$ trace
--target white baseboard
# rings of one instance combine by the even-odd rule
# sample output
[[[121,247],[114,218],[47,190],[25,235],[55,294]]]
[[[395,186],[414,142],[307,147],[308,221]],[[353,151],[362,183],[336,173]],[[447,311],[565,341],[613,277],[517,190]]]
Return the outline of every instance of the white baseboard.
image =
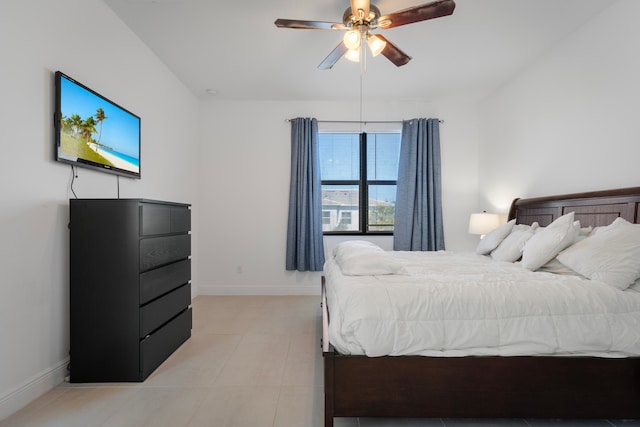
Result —
[[[262,295],[274,296],[304,295],[315,296],[320,295],[320,286],[261,286],[239,285],[229,286],[211,285],[197,286],[196,295],[223,296],[258,296]]]
[[[8,417],[53,388],[64,381],[64,379],[67,374],[67,366],[69,362],[69,357],[55,365],[35,375],[21,385],[0,396],[0,421]]]

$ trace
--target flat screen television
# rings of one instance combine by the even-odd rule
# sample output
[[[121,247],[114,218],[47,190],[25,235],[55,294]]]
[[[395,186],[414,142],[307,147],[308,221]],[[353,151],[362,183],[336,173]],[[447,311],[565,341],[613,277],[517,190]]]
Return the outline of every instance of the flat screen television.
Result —
[[[54,123],[55,133],[55,160],[75,166],[90,168],[113,174],[139,179],[141,175],[140,163],[141,157],[141,118],[113,102],[58,70],[55,74],[56,102]]]

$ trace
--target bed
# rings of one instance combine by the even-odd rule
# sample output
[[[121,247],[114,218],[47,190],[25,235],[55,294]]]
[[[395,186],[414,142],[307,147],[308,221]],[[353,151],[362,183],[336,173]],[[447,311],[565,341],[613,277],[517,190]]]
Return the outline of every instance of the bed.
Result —
[[[454,350],[440,354],[418,351],[402,352],[393,347],[345,351],[345,343],[334,346],[330,331],[342,314],[329,303],[335,274],[327,270],[322,279],[322,305],[325,412],[325,427],[332,427],[334,417],[417,417],[474,418],[640,418],[640,357],[637,353],[640,342],[636,335],[640,328],[637,316],[638,282],[627,290],[615,289],[606,291],[599,276],[593,280],[578,278],[597,294],[604,293],[626,302],[625,293],[635,292],[626,309],[633,314],[626,317],[629,322],[619,331],[613,351],[600,348],[570,348],[558,354],[546,354],[544,343],[539,351],[528,355],[529,348],[513,346],[493,352],[481,350],[459,353]],[[550,229],[570,215],[572,224],[579,222],[575,237],[583,231],[587,236],[597,227],[603,229],[613,223],[640,224],[640,187],[623,189],[514,200],[510,208],[509,219],[512,224]],[[593,322],[585,331],[575,335],[588,335],[591,329],[607,329]],[[546,278],[555,274],[538,271],[530,274]],[[386,275],[370,276],[371,280],[381,281]],[[567,281],[567,290],[573,285],[570,279],[562,279]],[[607,320],[607,328],[618,321]],[[502,265],[508,270],[513,267]],[[341,341],[334,336],[333,341]]]

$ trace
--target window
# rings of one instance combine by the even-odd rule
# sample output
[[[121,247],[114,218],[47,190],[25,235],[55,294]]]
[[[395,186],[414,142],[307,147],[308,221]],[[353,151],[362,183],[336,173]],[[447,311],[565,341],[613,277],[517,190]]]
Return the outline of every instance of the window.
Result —
[[[354,133],[338,133],[320,132],[318,136],[319,156],[322,185],[323,230],[325,234],[389,234],[393,233],[400,139],[400,132]]]
[[[322,216],[323,226],[331,224],[331,211],[329,210],[323,210],[322,212]]]

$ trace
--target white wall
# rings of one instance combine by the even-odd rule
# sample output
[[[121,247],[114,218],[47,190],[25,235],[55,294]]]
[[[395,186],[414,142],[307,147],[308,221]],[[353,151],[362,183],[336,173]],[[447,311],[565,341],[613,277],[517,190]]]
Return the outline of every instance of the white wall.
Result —
[[[555,47],[536,63],[484,102],[480,109],[481,124],[480,163],[481,203],[504,213],[513,197],[526,197],[636,186],[640,185],[637,160],[640,156],[640,143],[638,137],[638,114],[640,110],[640,26],[636,25],[640,12],[640,2],[633,0],[619,0]]]
[[[285,272],[285,254],[290,161],[290,125],[284,119],[296,117],[315,117],[321,120],[358,120],[358,103],[340,102],[294,102],[208,101],[203,104],[201,121],[204,125],[199,170],[202,187],[200,206],[201,223],[199,252],[203,261],[199,268],[198,291],[203,294],[319,294],[319,273]],[[443,171],[443,191],[446,244],[449,249],[470,249],[476,244],[476,239],[466,233],[469,213],[477,209],[477,120],[474,106],[465,107],[463,103],[440,101],[436,103],[420,102],[366,102],[365,120],[395,120],[419,117],[438,117],[446,121],[441,127],[441,144]],[[327,239],[327,247],[332,247],[336,239]],[[382,245],[390,248],[390,243],[378,238]]]
[[[70,167],[53,161],[53,143],[54,71],[60,70],[142,117],[142,181],[120,178],[120,196],[171,200],[197,204],[197,177],[195,167],[198,148],[198,101],[111,11],[101,0],[0,1],[0,143],[3,155],[0,161],[0,319],[0,420],[61,380],[65,374],[69,348],[69,303],[68,210]],[[81,168],[73,187],[80,198],[117,197],[117,177]],[[197,230],[197,208],[194,212],[194,230]],[[197,269],[197,250],[194,246],[194,264]]]

